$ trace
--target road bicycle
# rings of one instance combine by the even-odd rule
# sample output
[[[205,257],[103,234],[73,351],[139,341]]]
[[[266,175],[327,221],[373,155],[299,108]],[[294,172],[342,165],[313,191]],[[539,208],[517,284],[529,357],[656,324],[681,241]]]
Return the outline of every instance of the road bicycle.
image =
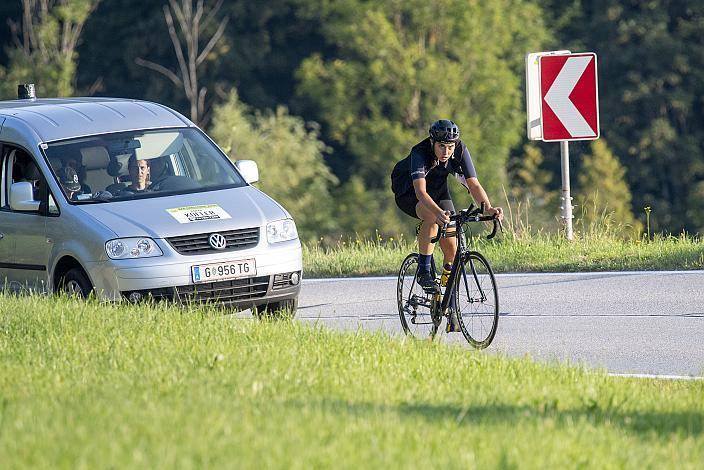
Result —
[[[431,242],[435,243],[442,237],[457,237],[457,249],[446,285],[442,285],[437,279],[435,292],[428,293],[417,283],[418,253],[411,253],[405,258],[398,273],[397,294],[398,308],[402,326],[406,334],[419,338],[434,338],[444,317],[450,322],[450,300],[453,296],[458,323],[465,338],[474,348],[483,349],[489,346],[493,340],[498,327],[499,307],[498,290],[493,272],[486,258],[478,252],[466,249],[465,232],[470,231],[468,223],[492,221],[494,230],[486,237],[492,239],[501,226],[499,220],[494,216],[483,215],[484,203],[477,209],[472,205],[456,214],[450,215],[450,223],[441,227],[437,235]],[[432,261],[431,266],[433,276],[437,278],[435,265]]]

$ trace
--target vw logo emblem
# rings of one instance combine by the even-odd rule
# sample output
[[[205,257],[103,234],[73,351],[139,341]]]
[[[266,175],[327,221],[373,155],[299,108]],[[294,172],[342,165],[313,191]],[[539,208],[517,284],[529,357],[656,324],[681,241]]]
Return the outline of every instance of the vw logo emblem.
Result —
[[[214,249],[219,250],[226,248],[227,244],[226,238],[222,235],[218,233],[212,233],[208,239],[209,243]]]

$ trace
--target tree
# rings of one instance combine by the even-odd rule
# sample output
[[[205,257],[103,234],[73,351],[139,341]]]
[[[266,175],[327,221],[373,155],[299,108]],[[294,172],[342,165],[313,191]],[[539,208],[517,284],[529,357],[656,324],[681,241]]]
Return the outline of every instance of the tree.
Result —
[[[642,227],[640,223],[636,221],[631,210],[632,195],[625,180],[625,170],[608,147],[604,139],[599,139],[591,143],[591,154],[584,157],[581,171],[578,176],[579,187],[577,199],[581,207],[585,225],[594,227],[594,224],[605,223],[614,231],[624,234],[638,234]]]
[[[393,199],[388,197],[388,190],[369,189],[360,176],[355,175],[333,192],[339,233],[340,238],[349,237],[372,238],[376,236],[391,237],[398,237],[402,234],[411,235],[417,221],[401,213]]]
[[[156,71],[168,78],[176,86],[183,89],[190,104],[190,119],[197,124],[203,124],[207,121],[206,108],[206,98],[207,88],[199,85],[199,70],[223,34],[229,20],[227,16],[220,19],[216,29],[201,50],[201,41],[200,32],[207,29],[216,19],[224,0],[220,0],[208,11],[204,10],[204,0],[198,0],[194,9],[192,0],[181,0],[180,4],[175,0],[169,0],[169,5],[164,5],[163,10],[165,20],[178,63],[178,71],[174,72],[169,67],[141,58],[136,58],[136,63]],[[177,32],[174,20],[175,15],[179,27]]]
[[[571,21],[561,23],[556,32],[560,48],[595,51],[599,54],[600,114],[602,132],[627,169],[628,182],[633,194],[633,210],[640,212],[644,206],[650,206],[656,216],[652,221],[656,230],[676,233],[684,229],[700,229],[701,225],[692,218],[697,212],[691,205],[698,201],[693,197],[704,178],[704,128],[699,123],[704,121],[702,98],[704,92],[704,3],[681,0],[651,0],[647,2],[632,0],[617,2],[602,0],[588,2],[543,0],[547,11],[574,10],[574,5],[578,5],[579,15],[571,15]]]
[[[361,0],[309,1],[307,14],[319,19],[326,40],[335,45],[336,52],[328,57],[316,53],[303,62],[298,72],[298,95],[302,104],[315,111],[315,119],[322,123],[328,137],[341,148],[340,157],[372,189],[386,188],[388,175],[393,165],[415,143],[426,136],[429,123],[440,118],[451,118],[460,124],[463,137],[473,155],[480,177],[490,193],[498,194],[505,179],[504,169],[509,150],[520,138],[523,103],[521,91],[523,79],[523,52],[537,46],[545,35],[538,10],[528,2],[511,0],[475,3],[458,0],[440,0],[433,2],[422,0],[375,2]]]
[[[371,192],[383,207],[393,206],[393,198],[389,190],[389,176],[393,165],[407,154],[411,146],[426,137],[430,123],[441,118],[450,118],[459,124],[483,185],[494,199],[501,198],[509,149],[519,141],[524,117],[522,89],[524,77],[523,53],[538,46],[546,34],[537,8],[525,1],[468,2],[461,0],[395,0],[383,2],[360,0],[305,1],[299,14],[305,18],[316,18],[322,26],[322,35],[334,48],[331,52],[314,54],[304,60],[297,73],[297,105],[321,124],[325,137],[336,149],[329,162],[338,174],[360,178],[348,187]],[[384,225],[399,227],[406,216],[390,209]],[[463,205],[469,200],[465,193],[456,203]]]
[[[532,143],[524,145],[521,153],[512,158],[509,172],[510,184],[509,196],[512,200],[510,214],[513,221],[521,226],[514,226],[514,230],[536,228],[548,228],[553,225],[559,209],[556,203],[559,197],[559,193],[550,189],[553,175],[542,167],[544,158],[541,148]]]
[[[312,239],[335,228],[333,213],[334,206],[330,196],[330,188],[338,182],[324,162],[323,155],[328,149],[318,137],[318,127],[314,124],[306,125],[302,119],[290,115],[284,106],[272,111],[251,113],[248,107],[239,101],[237,93],[233,90],[225,103],[215,106],[211,135],[225,152],[233,159],[251,159],[256,161],[260,169],[259,188],[282,204],[293,215],[302,238]]]
[[[21,24],[10,21],[14,46],[7,51],[8,67],[0,70],[0,93],[7,98],[16,98],[16,87],[18,83],[32,82],[36,84],[39,96],[72,96],[75,91],[76,68],[78,57],[76,50],[80,40],[84,24],[98,4],[98,0],[22,0],[22,15]]]

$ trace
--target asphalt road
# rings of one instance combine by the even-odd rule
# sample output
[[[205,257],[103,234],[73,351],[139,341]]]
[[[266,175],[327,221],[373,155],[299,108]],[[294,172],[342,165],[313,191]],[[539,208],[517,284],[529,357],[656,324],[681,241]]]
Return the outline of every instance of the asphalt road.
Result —
[[[634,272],[547,274],[510,274],[498,275],[500,314],[498,331],[494,341],[487,351],[514,357],[527,355],[541,361],[579,364],[619,374],[646,374],[688,376],[704,376],[704,271],[681,272]],[[403,336],[397,310],[395,295],[396,278],[343,279],[303,280],[297,317],[303,321],[318,321],[331,328],[353,330],[360,328],[385,331]],[[467,346],[461,333],[443,334],[438,340]]]

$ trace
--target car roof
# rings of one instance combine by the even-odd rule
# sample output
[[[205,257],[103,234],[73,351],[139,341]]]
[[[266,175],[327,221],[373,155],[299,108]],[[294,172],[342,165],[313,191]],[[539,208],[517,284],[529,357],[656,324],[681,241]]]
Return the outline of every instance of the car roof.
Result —
[[[195,126],[192,122],[177,112],[163,105],[151,102],[129,99],[88,97],[90,98],[52,98],[0,101],[0,120],[6,117],[3,127],[12,127],[16,131],[27,136],[28,130],[37,136],[41,142],[45,142],[98,134],[152,128]]]

